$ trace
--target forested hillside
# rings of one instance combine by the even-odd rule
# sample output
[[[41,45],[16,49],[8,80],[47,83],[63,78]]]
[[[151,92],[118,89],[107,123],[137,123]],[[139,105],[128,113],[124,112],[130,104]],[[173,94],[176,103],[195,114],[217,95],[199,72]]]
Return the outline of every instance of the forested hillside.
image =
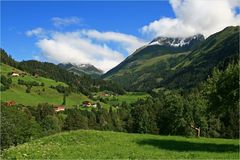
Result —
[[[175,72],[170,74],[161,82],[160,86],[166,86],[169,88],[181,88],[185,89],[194,87],[202,81],[206,79],[212,73],[214,66],[222,70],[226,68],[229,63],[233,62],[237,62],[239,57],[239,41],[240,27],[238,26],[236,27],[228,27],[221,31],[212,35],[205,40],[199,47],[184,58],[181,62],[177,64],[175,68],[176,68]]]

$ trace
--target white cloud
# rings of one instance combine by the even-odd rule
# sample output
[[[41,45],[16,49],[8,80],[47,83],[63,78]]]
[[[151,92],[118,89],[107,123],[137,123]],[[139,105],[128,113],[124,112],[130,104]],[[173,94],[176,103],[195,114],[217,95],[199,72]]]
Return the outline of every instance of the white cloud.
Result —
[[[45,38],[46,36],[46,31],[42,28],[39,27],[28,31],[27,30],[25,34],[30,37],[33,36],[35,36],[39,38]]]
[[[169,36],[176,37],[180,36],[184,37],[194,35],[192,34],[202,33],[206,37],[216,32],[221,30],[226,27],[232,25],[240,25],[240,15],[235,13],[235,8],[240,6],[240,0],[210,0],[212,1],[206,0],[169,0],[175,14],[176,18],[168,18],[164,17],[149,24],[141,28],[142,33],[155,37],[158,36]]]
[[[115,32],[100,32],[96,30],[82,30],[81,34],[85,35],[90,38],[95,39],[99,41],[111,42],[110,41],[121,43],[120,44],[121,46],[127,50],[129,54],[131,54],[138,48],[148,43],[149,42],[140,39],[134,36],[126,34]]]
[[[109,41],[113,42],[113,41],[117,43],[123,50],[129,51],[134,50],[142,46],[144,42],[140,40],[133,36],[125,34],[114,32],[101,32],[94,30],[81,30],[79,31],[62,33],[60,32],[56,32],[51,34],[50,38],[38,39],[37,45],[42,51],[43,55],[45,55],[47,59],[53,62],[61,63],[65,63],[69,62],[77,64],[85,64],[89,63],[94,65],[102,70],[107,71],[112,68],[118,64],[124,59],[124,55],[120,52],[115,49],[111,48],[108,44]]]
[[[69,17],[63,18],[57,17],[53,17],[51,20],[54,26],[58,27],[71,25],[76,24],[80,24],[81,22],[81,20],[77,17]]]

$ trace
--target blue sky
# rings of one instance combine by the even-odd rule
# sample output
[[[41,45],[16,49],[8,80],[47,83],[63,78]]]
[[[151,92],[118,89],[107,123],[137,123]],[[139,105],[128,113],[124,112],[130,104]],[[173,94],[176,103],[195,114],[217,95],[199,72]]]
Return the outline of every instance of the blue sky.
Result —
[[[2,42],[1,46],[15,58],[18,60],[32,59],[34,55],[41,51],[35,46],[36,38],[32,38],[25,35],[25,32],[31,29],[39,27],[50,30],[67,31],[73,31],[77,29],[96,29],[100,31],[112,31],[135,35],[136,36],[141,36],[139,29],[150,22],[162,16],[167,16],[174,17],[171,7],[167,1],[153,2],[102,2],[43,2],[27,2],[2,2]],[[80,20],[80,24],[58,28],[54,26],[51,21],[51,17],[59,17],[63,18],[68,17],[78,17]]]
[[[169,1],[142,1],[138,2],[134,1],[129,2],[127,1],[116,2],[106,1],[102,2],[96,1],[92,1],[52,2],[45,1],[39,2],[23,1],[25,2],[1,1],[1,46],[18,61],[24,60],[35,59],[42,61],[49,61],[55,63],[65,62],[82,63],[91,63],[106,71],[118,64],[126,57],[132,53],[138,48],[146,44],[153,38],[157,36],[188,36],[199,33],[203,33],[206,37],[213,33],[218,31],[229,25],[234,25],[239,24],[239,11],[235,8],[240,5],[232,2],[236,0],[228,0],[225,2],[211,3],[183,0],[184,1],[173,0]],[[206,20],[206,14],[212,24],[200,23]],[[198,6],[207,6],[200,9]]]

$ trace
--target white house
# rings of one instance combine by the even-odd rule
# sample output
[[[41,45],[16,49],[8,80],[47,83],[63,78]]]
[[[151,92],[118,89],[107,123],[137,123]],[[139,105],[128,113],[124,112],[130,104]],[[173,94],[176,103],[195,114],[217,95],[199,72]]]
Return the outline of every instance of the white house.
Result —
[[[19,75],[19,73],[13,72],[12,73],[13,78],[14,77],[18,77]]]

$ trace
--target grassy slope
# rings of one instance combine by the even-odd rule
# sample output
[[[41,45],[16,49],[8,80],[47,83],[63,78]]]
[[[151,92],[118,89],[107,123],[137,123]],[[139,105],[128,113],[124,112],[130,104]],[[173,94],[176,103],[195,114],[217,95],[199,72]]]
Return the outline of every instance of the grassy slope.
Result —
[[[166,75],[167,74],[174,71],[176,68],[177,62],[180,61],[184,57],[190,53],[188,52],[166,53],[161,54],[157,52],[156,51],[156,55],[148,57],[144,57],[138,56],[138,59],[136,59],[127,64],[119,70],[112,74],[108,75],[105,79],[110,79],[120,84],[125,87],[129,90],[134,91],[138,90],[139,91],[145,91],[153,87],[153,88],[157,87],[159,82],[163,80]],[[148,52],[144,53],[148,55]]]
[[[239,156],[239,141],[237,140],[218,139],[210,138],[189,138],[177,136],[162,136],[142,134],[132,134],[112,132],[78,130],[80,131],[74,131],[57,134],[52,136],[46,137],[15,147],[13,147],[3,152],[3,158],[6,159],[68,159],[108,159],[108,158],[115,159],[174,159],[178,158],[185,159],[201,158],[208,159],[237,159]]]
[[[125,102],[130,104],[131,103],[135,102],[139,99],[145,99],[150,96],[148,93],[142,92],[127,92],[126,94],[117,96],[116,99],[117,97],[117,101],[111,101],[111,98],[110,101],[108,103],[112,105],[115,105],[119,103],[120,102]]]
[[[48,79],[43,77],[39,77],[37,78],[28,74],[24,77],[11,77],[13,82],[12,83],[11,88],[6,91],[2,92],[1,93],[1,101],[15,100],[17,103],[27,105],[36,105],[40,103],[44,103],[47,102],[51,104],[58,105],[62,103],[63,99],[63,95],[56,90],[48,87],[52,86],[50,85],[56,86],[58,85],[67,86],[66,84],[61,82],[57,82],[51,79]],[[66,101],[66,105],[67,107],[71,107],[74,105],[78,105],[82,104],[83,101],[90,100],[85,95],[81,94],[72,93],[67,97]],[[39,83],[43,82],[45,84],[44,87],[41,86],[33,86],[31,90],[31,93],[26,93],[26,86],[22,85],[18,85],[18,79],[22,79],[25,81],[36,81]],[[23,72],[12,67],[1,63],[0,66],[1,70],[1,74],[6,76],[8,73],[13,71],[14,70],[19,72]],[[101,105],[108,107],[109,105],[101,103],[103,104]],[[45,90],[43,93],[42,89],[44,88]]]
[[[185,52],[181,52],[183,53],[174,53],[161,55],[161,54],[156,56],[152,58],[148,58],[144,59],[144,58],[139,59],[127,64],[125,67],[113,74],[105,78],[106,79],[110,79],[128,88],[134,88],[134,90],[145,90],[145,88],[149,85],[145,82],[147,78],[149,83],[154,84],[156,84],[163,79],[163,75],[160,73],[165,71],[166,70],[175,70],[174,66],[170,66],[170,60],[180,58],[185,55],[189,53]],[[151,79],[151,83],[149,80],[150,79]]]
[[[139,59],[138,61],[134,62],[134,65],[126,65],[128,66],[121,70],[120,70],[113,75],[111,75],[105,79],[118,78],[120,77],[118,76],[127,75],[124,73],[138,72],[144,70],[149,67],[153,66],[157,63],[161,63],[165,62],[170,58],[175,58],[181,55],[183,55],[186,53],[184,52],[185,53],[169,54],[159,55],[153,58],[143,59]]]
[[[1,101],[5,102],[6,101],[13,100],[17,102],[18,104],[31,105],[36,105],[40,103],[44,103],[47,102],[51,104],[58,105],[62,103],[63,99],[63,95],[56,90],[49,87],[52,85],[53,86],[61,85],[63,86],[67,86],[67,84],[60,82],[56,82],[55,80],[49,79],[43,77],[39,77],[37,78],[28,74],[24,77],[11,77],[13,82],[12,83],[10,89],[9,89],[5,91],[1,92]],[[83,101],[94,101],[92,100],[91,100],[86,96],[82,94],[71,93],[66,99],[66,105],[67,107],[71,107],[74,105],[81,105]],[[125,94],[117,96],[118,101],[117,102],[121,102],[126,101],[127,103],[131,103],[134,102],[139,99],[148,97],[149,95],[146,93],[135,93],[129,92]],[[42,86],[33,86],[31,90],[31,93],[26,93],[26,86],[22,85],[18,85],[18,79],[21,79],[25,81],[37,81],[38,83],[42,83],[42,82],[46,85]],[[7,76],[8,73],[13,71],[14,70],[20,73],[22,72],[22,71],[2,63],[0,63],[1,73],[1,75],[3,75]],[[101,105],[107,108],[111,106],[109,104],[115,104],[116,102],[116,101],[112,102],[111,101],[107,104],[100,102]],[[42,91],[44,87],[45,91]]]
[[[124,101],[130,103],[132,103],[138,100],[139,99],[145,99],[150,96],[150,95],[144,92],[127,92],[127,94],[121,95],[117,97],[119,101],[124,102]]]

